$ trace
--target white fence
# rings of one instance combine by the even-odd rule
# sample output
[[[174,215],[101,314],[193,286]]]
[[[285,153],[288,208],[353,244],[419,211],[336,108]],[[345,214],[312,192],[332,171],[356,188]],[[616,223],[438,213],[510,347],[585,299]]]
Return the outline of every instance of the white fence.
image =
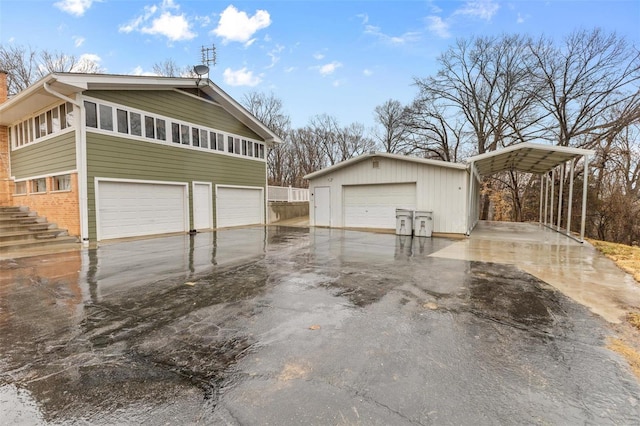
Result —
[[[272,186],[268,186],[268,201],[293,202],[304,202],[309,201],[309,190],[304,188],[300,188]]]

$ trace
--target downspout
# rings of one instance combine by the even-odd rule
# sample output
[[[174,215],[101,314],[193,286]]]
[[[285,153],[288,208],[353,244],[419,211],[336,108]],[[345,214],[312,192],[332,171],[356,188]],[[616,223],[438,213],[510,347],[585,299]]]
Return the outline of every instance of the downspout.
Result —
[[[85,246],[89,244],[88,231],[88,201],[86,153],[84,124],[84,111],[83,104],[74,99],[60,93],[51,88],[48,82],[44,82],[43,87],[45,91],[63,100],[72,104],[78,108],[79,114],[74,116],[76,123],[76,162],[78,173],[78,192],[79,200],[81,241]]]

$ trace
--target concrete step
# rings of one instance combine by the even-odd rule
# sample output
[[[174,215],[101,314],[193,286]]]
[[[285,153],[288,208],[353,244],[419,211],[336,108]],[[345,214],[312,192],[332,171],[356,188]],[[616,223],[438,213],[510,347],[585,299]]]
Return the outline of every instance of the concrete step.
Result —
[[[28,251],[36,254],[44,250],[44,251],[54,249],[70,249],[68,250],[78,249],[82,246],[77,237],[69,236],[63,236],[49,239],[17,240],[19,241],[0,242],[0,254],[5,254],[17,251],[23,252]]]
[[[28,209],[24,207],[16,206],[0,206],[0,214],[7,212],[16,212],[27,211]]]
[[[66,230],[58,229],[44,229],[40,230],[27,230],[8,232],[4,232],[0,233],[0,245],[6,242],[24,240],[42,240],[55,238],[63,236],[68,236],[68,232]]]
[[[49,230],[58,229],[57,224],[50,223],[46,222],[30,222],[26,223],[16,222],[6,222],[0,221],[0,237],[4,234],[9,233],[21,231],[36,231]]]

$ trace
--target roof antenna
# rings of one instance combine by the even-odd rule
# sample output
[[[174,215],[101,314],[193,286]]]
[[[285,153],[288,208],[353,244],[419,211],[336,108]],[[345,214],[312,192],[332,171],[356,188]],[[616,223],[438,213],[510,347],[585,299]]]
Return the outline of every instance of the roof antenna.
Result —
[[[201,46],[201,64],[194,66],[193,71],[198,77],[196,82],[196,86],[199,87],[203,75],[208,74],[210,70],[210,66],[216,66],[216,48],[214,44],[210,47]]]

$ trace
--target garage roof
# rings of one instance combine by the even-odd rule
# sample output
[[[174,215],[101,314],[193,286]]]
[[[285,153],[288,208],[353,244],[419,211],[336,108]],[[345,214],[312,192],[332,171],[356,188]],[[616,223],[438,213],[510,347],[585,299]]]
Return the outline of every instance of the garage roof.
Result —
[[[266,143],[282,143],[281,139],[240,104],[209,79],[188,78],[178,77],[143,76],[105,74],[63,73],[51,73],[0,105],[0,125],[10,125],[35,109],[59,101],[59,97],[51,93],[51,89],[62,96],[72,97],[76,94],[88,90],[153,90],[198,89],[257,134],[264,139]]]
[[[372,153],[361,155],[306,175],[303,179],[311,179],[331,173],[335,171],[349,166],[368,159],[379,158],[385,158],[422,164],[455,169],[463,170],[467,169],[467,166],[463,164],[447,162],[438,160],[425,159],[421,158],[404,155],[376,152],[372,152]]]
[[[485,176],[509,170],[515,170],[528,173],[541,174],[547,172],[560,165],[572,159],[576,159],[585,156],[589,157],[594,155],[594,151],[585,149],[557,146],[529,143],[523,143],[490,152],[468,158],[467,163],[472,164],[479,174]]]

